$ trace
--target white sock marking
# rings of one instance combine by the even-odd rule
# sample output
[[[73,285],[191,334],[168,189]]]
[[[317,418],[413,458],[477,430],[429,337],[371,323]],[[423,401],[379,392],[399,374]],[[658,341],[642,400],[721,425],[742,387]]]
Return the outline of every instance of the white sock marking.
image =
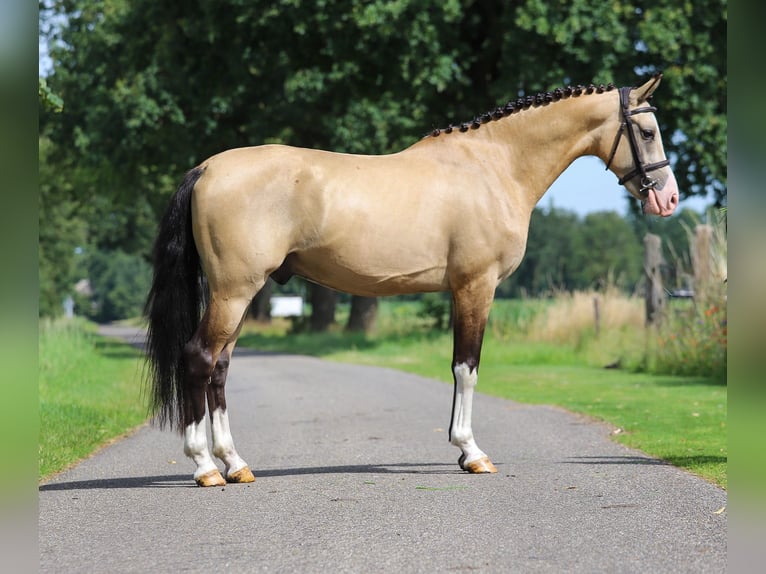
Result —
[[[190,423],[184,430],[184,453],[193,460],[197,467],[194,474],[195,479],[207,473],[217,469],[208,450],[206,431],[206,416],[204,416],[199,423]]]
[[[458,363],[454,368],[456,390],[453,414],[453,423],[450,431],[451,443],[459,447],[465,456],[464,464],[487,456],[477,445],[474,439],[472,429],[472,405],[473,393],[478,381],[477,369],[472,369],[465,363]]]
[[[218,408],[213,411],[212,416],[212,428],[213,454],[224,462],[226,477],[248,465],[238,454],[235,449],[233,439],[230,431],[228,414],[226,410]]]

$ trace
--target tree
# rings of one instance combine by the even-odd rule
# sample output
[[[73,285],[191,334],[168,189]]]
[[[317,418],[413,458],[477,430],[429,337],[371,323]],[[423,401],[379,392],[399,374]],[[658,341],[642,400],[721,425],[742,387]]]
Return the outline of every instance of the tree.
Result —
[[[84,259],[79,251],[87,242],[87,222],[81,217],[82,206],[69,186],[57,185],[57,178],[48,161],[51,145],[50,141],[42,137],[39,142],[39,170],[40,182],[38,215],[40,224],[39,229],[38,254],[40,294],[39,305],[40,316],[58,316],[64,311],[62,305],[65,297],[73,295],[75,283],[84,275]]]
[[[377,316],[377,298],[372,297],[352,296],[349,318],[346,326],[346,330],[352,332],[358,332],[371,333],[375,327]]]
[[[518,295],[523,293],[537,295],[560,289],[570,289],[575,285],[574,274],[579,264],[578,257],[580,237],[579,231],[580,223],[576,214],[552,206],[549,210],[537,208],[532,212],[526,253],[519,268],[508,280],[501,293],[508,295]]]
[[[273,293],[274,287],[274,282],[270,278],[251,302],[249,314],[254,320],[261,322],[271,322],[271,308],[270,299]]]
[[[574,276],[575,287],[581,289],[590,287],[605,288],[612,281],[617,281],[631,288],[641,279],[643,250],[642,244],[627,221],[614,212],[599,212],[586,215],[581,226],[581,242],[578,257],[579,261]]]
[[[140,256],[116,250],[108,252],[102,251],[94,253],[89,258],[89,272],[93,294],[93,307],[81,311],[95,320],[101,322],[106,322],[124,318],[137,316],[141,313],[146,293],[149,289],[151,273],[148,263]]]
[[[312,309],[312,313],[309,320],[309,329],[314,332],[324,332],[335,322],[335,312],[337,297],[337,292],[316,284],[311,284],[310,289],[310,300]]]

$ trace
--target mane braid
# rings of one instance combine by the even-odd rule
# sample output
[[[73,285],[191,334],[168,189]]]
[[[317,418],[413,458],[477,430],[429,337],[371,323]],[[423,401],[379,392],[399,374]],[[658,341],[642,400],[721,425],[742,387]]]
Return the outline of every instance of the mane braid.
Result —
[[[463,122],[456,126],[451,123],[445,128],[435,128],[430,135],[437,138],[442,132],[449,134],[456,130],[463,132],[473,129],[478,129],[484,124],[502,119],[515,113],[519,113],[532,107],[538,107],[572,97],[578,97],[584,94],[589,95],[595,93],[599,94],[617,89],[613,84],[609,84],[568,86],[564,88],[557,88],[551,91],[539,93],[533,96],[522,96],[492,110],[479,115],[468,122]]]

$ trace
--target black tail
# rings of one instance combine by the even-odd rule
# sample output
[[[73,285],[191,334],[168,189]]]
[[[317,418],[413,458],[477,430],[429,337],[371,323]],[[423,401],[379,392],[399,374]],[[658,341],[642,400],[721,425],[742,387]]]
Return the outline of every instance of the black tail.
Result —
[[[198,167],[189,171],[173,197],[161,221],[153,252],[153,282],[147,298],[144,312],[148,319],[147,353],[152,396],[151,409],[156,421],[163,427],[168,424],[182,432],[184,395],[183,376],[183,349],[198,327],[203,297],[202,276],[199,257],[193,238],[191,216],[191,199],[194,186],[205,170]]]

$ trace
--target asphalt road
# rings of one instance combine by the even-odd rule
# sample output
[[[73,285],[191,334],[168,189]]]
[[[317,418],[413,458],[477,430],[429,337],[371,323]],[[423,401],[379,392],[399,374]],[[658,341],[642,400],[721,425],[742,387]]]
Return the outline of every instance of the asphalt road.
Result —
[[[457,467],[458,450],[447,442],[452,390],[449,385],[392,370],[331,363],[309,357],[265,355],[236,351],[227,388],[232,430],[238,449],[256,475],[256,483],[205,489],[194,486],[192,464],[183,455],[181,438],[175,433],[144,427],[39,487],[39,547],[41,572],[398,572],[612,572],[725,572],[727,536],[726,492],[702,480],[609,440],[610,428],[556,408],[524,405],[483,395],[474,398],[474,433],[499,470],[496,475],[468,475]]]

